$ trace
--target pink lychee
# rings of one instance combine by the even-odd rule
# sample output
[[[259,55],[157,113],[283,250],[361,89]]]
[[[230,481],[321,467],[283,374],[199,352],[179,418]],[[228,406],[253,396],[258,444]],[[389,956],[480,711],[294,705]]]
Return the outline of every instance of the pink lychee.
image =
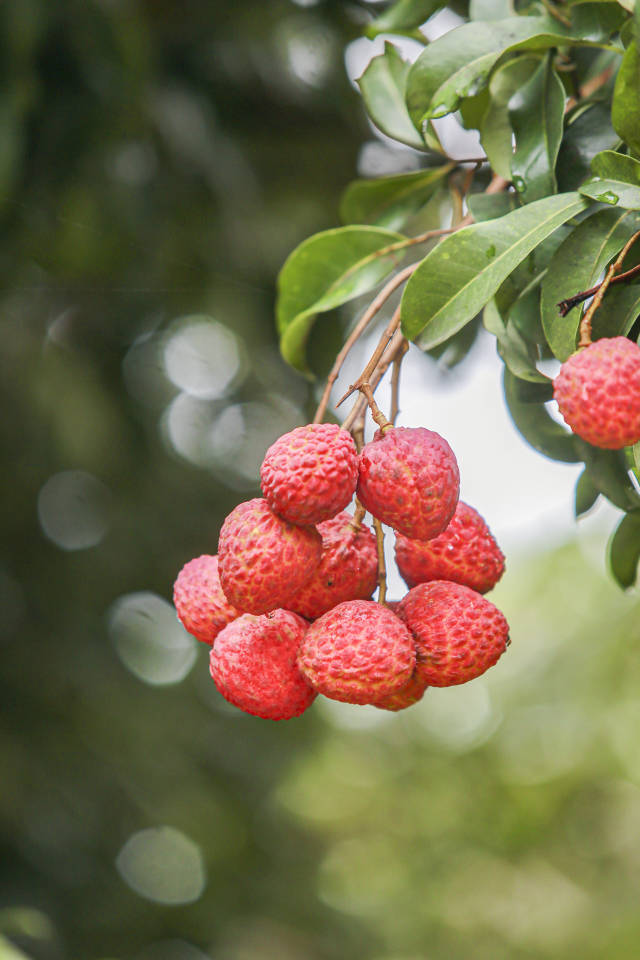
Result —
[[[199,640],[210,645],[225,626],[241,615],[241,611],[231,605],[224,594],[219,580],[217,556],[202,555],[185,564],[178,575],[174,585],[173,598],[178,617],[187,631]]]
[[[306,622],[294,613],[279,609],[262,616],[242,615],[221,631],[210,654],[210,672],[218,690],[229,702],[252,715],[271,720],[288,719],[302,714],[315,699],[316,693],[301,674],[296,663],[297,654],[307,628]]]
[[[418,584],[434,580],[450,580],[467,586],[481,593],[485,593],[494,587],[504,572],[504,556],[486,523],[476,510],[459,500],[452,519],[444,531],[436,537],[428,541],[412,540],[397,533],[395,548],[396,561],[401,575],[410,588]]]
[[[357,452],[352,436],[335,424],[309,424],[297,428],[281,437],[267,450],[260,472],[262,490],[266,500],[273,512],[289,522],[302,525],[319,523],[335,516],[349,504],[355,491],[357,476]]]
[[[438,434],[424,428],[397,427],[389,430],[383,437],[378,433],[372,442],[366,444],[360,455],[357,494],[362,504],[375,517],[404,535],[413,539],[427,540],[436,536],[444,530],[454,513],[459,493],[459,472],[455,457],[448,443]]]
[[[570,356],[562,365],[554,381],[554,395],[561,413],[571,430],[592,445],[606,449],[618,449],[636,443],[640,438],[640,347],[624,336],[600,339]]]
[[[410,680],[415,664],[415,653],[413,639],[407,627],[387,608],[372,601],[354,600],[339,604],[315,621],[309,628],[299,651],[298,662],[301,671],[316,690],[331,699],[358,704],[373,703],[403,687]]]
[[[505,617],[491,602],[470,588],[453,582],[440,580],[422,584],[411,589],[401,602],[398,613],[415,638],[417,656],[416,671],[428,685],[441,687],[464,683],[482,674],[498,660],[509,643],[509,629]]]
[[[318,530],[322,537],[322,559],[307,585],[290,601],[289,608],[309,619],[315,619],[342,602],[349,600],[371,598],[377,583],[377,554],[376,539],[367,526],[361,524],[357,532],[353,526],[353,517],[343,511],[335,517],[318,524]]]
[[[314,526],[299,526],[288,523],[273,513],[264,499],[255,499],[240,504],[227,517],[221,529],[218,550],[220,583],[229,602],[242,611],[257,614],[265,613],[278,608],[287,608],[290,601],[309,581],[320,562],[322,550],[322,538]]]
[[[388,695],[380,700],[377,701],[372,705],[378,708],[396,712],[407,708],[421,700],[428,687],[422,676],[414,670],[413,674],[409,681],[406,685],[396,692]]]

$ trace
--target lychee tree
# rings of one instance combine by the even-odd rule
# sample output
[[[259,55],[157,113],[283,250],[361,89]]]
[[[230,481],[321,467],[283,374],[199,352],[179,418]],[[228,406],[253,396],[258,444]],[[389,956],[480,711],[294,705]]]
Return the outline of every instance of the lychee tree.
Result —
[[[481,324],[494,336],[503,365],[505,399],[516,428],[535,450],[557,461],[584,464],[575,493],[575,516],[585,513],[601,495],[625,512],[608,545],[611,573],[624,589],[635,583],[640,547],[640,300],[640,214],[640,10],[633,1],[475,0],[455,8],[466,20],[429,44],[420,28],[445,5],[434,0],[396,0],[365,27],[367,37],[386,36],[384,52],[372,59],[358,82],[367,116],[382,133],[413,151],[418,167],[414,172],[354,181],[346,187],[340,202],[341,225],[308,238],[289,255],[278,277],[277,323],[282,355],[293,368],[310,377],[306,345],[314,324],[330,312],[371,292],[374,299],[356,319],[320,394],[315,422],[328,418],[331,391],[351,346],[383,315],[383,328],[374,355],[342,399],[353,398],[343,424],[359,441],[367,408],[384,431],[388,421],[373,399],[377,383],[392,370],[392,423],[397,412],[400,366],[410,341],[429,354],[464,359]],[[432,121],[454,113],[467,130],[478,130],[482,155],[460,159],[447,156]],[[405,60],[399,47],[407,36],[425,46],[413,63]],[[554,387],[567,428],[550,415],[545,404],[554,397]],[[555,382],[545,371],[544,361],[555,359],[563,364]],[[595,419],[605,432],[590,428]]]

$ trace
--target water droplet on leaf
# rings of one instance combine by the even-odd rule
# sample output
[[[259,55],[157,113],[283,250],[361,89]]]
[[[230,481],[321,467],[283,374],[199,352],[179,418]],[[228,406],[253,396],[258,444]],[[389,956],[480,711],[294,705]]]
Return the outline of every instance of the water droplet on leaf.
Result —
[[[619,197],[611,191],[605,191],[604,193],[600,194],[595,197],[596,200],[602,202],[612,205],[616,205],[619,201]]]
[[[486,255],[487,259],[492,259],[496,254],[496,250],[495,245],[492,244],[492,245],[488,247],[486,251]]]
[[[525,188],[525,183],[524,179],[520,176],[514,176],[512,181],[513,185],[517,192],[523,192]]]

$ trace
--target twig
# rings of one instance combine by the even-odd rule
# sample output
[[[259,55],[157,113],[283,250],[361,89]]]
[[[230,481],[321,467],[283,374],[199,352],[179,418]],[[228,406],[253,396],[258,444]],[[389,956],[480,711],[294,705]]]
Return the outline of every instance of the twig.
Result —
[[[399,412],[399,389],[401,368],[404,357],[409,348],[408,341],[403,337],[400,348],[393,362],[391,385],[391,398],[390,421],[394,426]]]
[[[371,375],[369,381],[372,391],[374,391],[392,363],[400,348],[403,337],[398,329],[390,342],[378,365]],[[360,395],[356,400],[352,409],[342,424],[343,429],[350,430],[358,420],[358,418],[363,416],[367,407],[367,402],[365,397]]]
[[[366,399],[373,419],[380,429],[383,434],[393,427],[393,424],[389,422],[377,405],[373,395],[373,391],[368,381],[366,381],[359,386],[360,391]]]
[[[380,520],[374,517],[373,522],[376,534],[378,566],[378,583],[379,591],[377,600],[379,604],[384,604],[386,597],[386,569],[384,553],[384,534]]]
[[[348,525],[356,534],[360,529],[363,521],[366,514],[366,510],[356,498],[356,506],[353,518]]]
[[[542,4],[550,15],[556,19],[561,23],[566,26],[571,27],[571,21],[559,12],[552,3],[548,0],[541,0]]]
[[[394,334],[400,325],[400,307],[398,306],[386,327],[370,360],[354,384],[352,384],[336,405],[336,409],[357,390],[359,390],[364,383],[369,383],[371,375],[381,358],[386,348]],[[414,271],[419,264],[413,265]]]
[[[622,265],[627,254],[631,247],[640,236],[639,230],[630,237],[617,258],[610,266],[604,279],[594,297],[592,302],[583,317],[580,324],[580,337],[578,345],[578,349],[591,345],[591,341],[592,319],[615,275]]]
[[[565,317],[573,308],[596,294],[602,284],[600,283],[587,290],[576,294],[557,303],[561,317]],[[640,264],[612,278],[609,285],[613,285],[624,282],[640,274]]]

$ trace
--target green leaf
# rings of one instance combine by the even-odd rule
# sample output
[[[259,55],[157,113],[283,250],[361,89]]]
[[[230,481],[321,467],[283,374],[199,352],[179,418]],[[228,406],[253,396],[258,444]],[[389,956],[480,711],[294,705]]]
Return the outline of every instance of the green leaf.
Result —
[[[508,61],[496,69],[489,83],[490,103],[481,123],[480,132],[481,142],[491,164],[493,171],[506,179],[511,179],[511,165],[513,154],[513,132],[508,108],[509,102],[515,93],[525,85],[540,65],[540,57],[523,56]]]
[[[533,351],[513,325],[504,322],[493,300],[485,306],[483,313],[483,321],[486,329],[496,337],[497,341],[498,352],[508,368],[518,379],[548,385],[550,379],[536,369]],[[544,399],[551,399],[547,394]]]
[[[384,133],[393,139],[418,149],[426,150],[425,142],[412,122],[405,104],[405,93],[407,78],[412,65],[404,60],[393,45],[386,42],[383,54],[372,59],[358,82],[367,111],[374,124]]]
[[[504,216],[516,208],[516,198],[513,193],[504,192],[497,194],[488,194],[484,193],[472,194],[467,196],[467,204],[470,212],[475,222],[480,222],[495,219]]]
[[[542,323],[547,341],[555,357],[564,361],[575,351],[581,316],[581,309],[577,306],[564,317],[559,314],[558,303],[581,291],[589,289],[597,282],[598,277],[611,258],[619,252],[635,229],[640,228],[640,220],[627,210],[602,209],[590,216],[575,227],[558,249],[542,282],[541,309]]]
[[[340,217],[343,223],[372,224],[394,230],[398,229],[431,198],[443,179],[454,167],[453,163],[412,173],[367,180],[356,180],[349,185],[343,194],[340,205]]]
[[[543,274],[539,274],[529,285],[516,300],[507,312],[507,323],[515,328],[527,343],[537,348],[542,345],[546,347],[547,343],[541,323],[540,298],[541,294],[540,290]]]
[[[580,459],[575,449],[573,435],[566,430],[549,415],[544,405],[527,403],[519,399],[517,378],[505,367],[504,376],[504,385],[505,397],[510,414],[516,427],[523,437],[537,451],[550,458],[564,462],[575,462]]]
[[[548,17],[513,17],[491,22],[478,21],[462,25],[434,41],[422,52],[411,68],[407,83],[407,104],[411,118],[419,130],[428,118],[443,116],[457,109],[461,98],[474,94],[485,84],[491,71],[501,57],[523,50],[544,50],[561,45],[604,46],[609,31],[598,25],[600,20],[582,12],[571,29]]]
[[[594,200],[614,206],[634,210],[640,209],[640,185],[636,186],[617,180],[594,177],[578,188],[581,194]]]
[[[640,184],[640,162],[632,157],[610,150],[606,150],[597,154],[591,161],[591,168],[595,176],[604,179],[612,179],[635,185]]]
[[[592,319],[592,336],[594,340],[604,337],[627,336],[640,314],[640,285],[630,284],[612,287],[608,289],[602,302]]]
[[[576,519],[588,512],[597,500],[600,494],[599,490],[594,486],[586,470],[584,470],[580,475],[576,484],[574,504],[574,511]]]
[[[559,189],[565,191],[576,189],[590,174],[590,164],[595,155],[616,145],[620,141],[611,124],[609,101],[592,103],[573,112],[569,116],[559,153],[556,169]]]
[[[411,340],[419,339],[420,346],[427,349],[445,340],[475,316],[496,292],[507,276],[547,237],[560,225],[586,207],[584,202],[575,192],[546,198],[512,212],[501,218],[466,227],[442,240],[425,258],[406,284],[401,304],[403,333]]]
[[[636,584],[638,569],[638,563],[640,559],[640,511],[626,514],[621,520],[609,542],[608,549],[608,561],[612,575],[623,589],[628,589]]]
[[[573,439],[579,456],[585,462],[585,467],[594,486],[602,493],[616,506],[626,511],[640,508],[640,497],[636,492],[629,477],[624,451],[605,450],[592,446],[577,436]]]
[[[554,69],[551,56],[547,55],[533,75],[511,98],[508,105],[509,115],[516,141],[516,147],[511,162],[511,178],[523,202],[527,203],[556,192],[555,165],[562,137],[565,95],[564,88]]]
[[[632,149],[636,153],[640,153],[640,58],[637,40],[630,44],[624,54],[621,66],[617,76],[614,91],[611,113],[613,127],[619,135]]]
[[[392,271],[405,251],[396,251],[382,256],[379,252],[404,239],[400,234],[370,226],[350,226],[325,231],[308,238],[290,254],[280,272],[278,280],[277,324],[282,355],[287,362],[297,369],[307,372],[305,357],[305,344],[316,315],[334,308],[372,289]]]
[[[515,15],[513,0],[471,0],[469,11],[469,16],[472,21],[492,21],[499,20]]]
[[[366,29],[366,35],[370,38],[374,38],[381,33],[404,33],[412,31],[420,26],[439,9],[445,5],[444,0],[398,0],[391,7],[375,19]]]
[[[533,287],[540,284],[544,275],[558,248],[564,240],[575,227],[575,222],[569,222],[557,227],[549,236],[536,246],[515,270],[511,272],[496,293],[496,303],[502,314],[506,316],[517,300]],[[588,208],[582,212],[589,213]],[[580,215],[573,219],[578,220]]]

